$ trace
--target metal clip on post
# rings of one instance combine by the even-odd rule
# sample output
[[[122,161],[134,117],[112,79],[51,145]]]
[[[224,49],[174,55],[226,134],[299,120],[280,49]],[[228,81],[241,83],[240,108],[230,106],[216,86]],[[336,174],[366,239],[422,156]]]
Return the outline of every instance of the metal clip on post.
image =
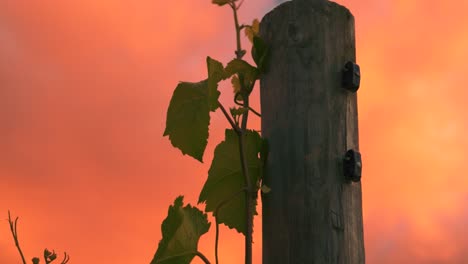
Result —
[[[362,167],[362,163],[361,156],[360,152],[359,152],[352,149],[346,152],[343,165],[344,175],[346,179],[355,182],[359,182],[361,179]]]
[[[356,92],[359,89],[361,76],[360,72],[360,68],[358,64],[357,64],[350,61],[345,64],[345,66],[343,72],[342,84],[345,89],[352,92]]]

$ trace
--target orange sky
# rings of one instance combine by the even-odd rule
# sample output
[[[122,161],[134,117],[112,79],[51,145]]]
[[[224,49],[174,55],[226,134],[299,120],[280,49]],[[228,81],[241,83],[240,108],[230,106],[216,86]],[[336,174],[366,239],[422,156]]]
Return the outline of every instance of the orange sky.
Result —
[[[0,263],[21,263],[6,222],[8,208],[20,217],[18,231],[27,259],[40,255],[44,247],[70,252],[72,263],[149,263],[160,239],[160,225],[175,197],[183,193],[186,202],[195,203],[207,174],[209,163],[201,164],[172,147],[168,139],[162,137],[169,100],[178,81],[198,81],[206,78],[205,59],[207,55],[225,62],[233,57],[234,37],[230,10],[211,5],[210,1],[100,0],[7,0],[0,3],[0,213]],[[363,77],[359,97],[360,143],[364,161],[363,192],[366,255],[367,263],[468,263],[468,176],[468,137],[468,88],[468,30],[468,1],[404,0],[338,0],[350,9],[356,17],[357,54]],[[233,231],[222,228],[220,254],[222,263],[237,264],[243,262],[242,237]],[[243,23],[260,18],[280,1],[266,0],[246,0],[239,16]],[[218,112],[212,116],[209,144],[203,160],[211,161],[214,146],[222,139],[224,129],[228,124]],[[213,231],[200,241],[201,250],[213,261]],[[260,218],[255,225],[255,263],[261,263]],[[222,101],[229,106],[232,88],[224,83]],[[258,92],[253,99],[259,105]],[[259,119],[251,122],[258,127]]]

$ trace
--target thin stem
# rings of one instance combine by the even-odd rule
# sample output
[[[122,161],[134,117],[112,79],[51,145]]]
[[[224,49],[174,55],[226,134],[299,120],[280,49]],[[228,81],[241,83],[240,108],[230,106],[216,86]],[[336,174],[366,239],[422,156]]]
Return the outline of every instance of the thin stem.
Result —
[[[215,240],[215,263],[218,264],[219,264],[218,250],[219,240],[219,222],[217,218],[216,219],[216,223]]]
[[[223,105],[218,101],[219,108],[220,108],[228,121],[232,127],[236,132],[239,132],[240,128],[239,130],[238,124],[237,126],[236,124],[229,115]]]
[[[238,133],[239,139],[239,147],[242,172],[245,178],[246,188],[247,190],[245,195],[246,225],[245,248],[245,264],[252,264],[252,240],[253,218],[253,211],[251,210],[254,198],[252,194],[254,193],[250,179],[246,162],[246,157],[244,152],[245,144],[245,135],[247,124],[248,114],[247,110],[242,116],[241,127]],[[235,52],[237,59],[242,59],[245,53],[241,46],[240,34],[241,28],[238,21],[237,10],[240,6],[236,7],[232,1],[230,5],[233,11],[235,25],[236,35],[236,40],[237,48]],[[244,83],[244,79],[242,74],[238,75],[241,85],[241,93],[244,103],[244,107],[249,107],[249,92],[247,92]]]
[[[245,0],[241,0],[241,2],[237,5],[236,9],[238,10],[242,5],[244,1]]]
[[[252,108],[250,107],[247,108],[253,113],[259,117],[261,117],[261,114]]]
[[[66,252],[64,252],[64,258],[61,263],[61,264],[65,264],[68,263],[69,259],[70,259],[69,254],[68,256]]]
[[[210,262],[207,257],[202,254],[201,252],[197,251],[196,254],[198,257],[202,259],[205,263],[206,264],[210,264]]]
[[[237,12],[237,8],[234,3],[231,3],[230,5],[233,11],[235,25],[236,37],[236,49],[235,53],[238,59],[242,59],[242,58],[245,53],[242,49],[241,44],[240,35],[241,29],[238,20]]]
[[[260,117],[261,117],[261,114],[252,108],[253,107],[248,106],[250,107],[245,107],[244,104],[245,103],[241,103],[236,99],[238,95],[240,95],[239,91],[238,93],[235,94],[234,99],[234,103],[245,108],[249,109],[251,111],[256,115]]]
[[[240,106],[243,106],[243,103],[240,103],[237,98],[239,95],[240,97],[240,92],[237,92],[234,97],[234,103]]]
[[[219,230],[218,213],[222,206],[231,201],[237,196],[241,193],[247,191],[247,189],[245,188],[243,188],[241,189],[225,199],[219,203],[216,207],[214,212],[214,216],[216,221],[216,225],[215,244],[215,258],[216,264],[218,264],[219,263],[218,258],[218,254],[219,234]]]
[[[248,112],[243,114],[239,144],[240,155],[242,170],[245,178],[247,190],[245,199],[246,221],[246,226],[245,249],[245,264],[252,264],[252,244],[253,222],[253,213],[251,209],[253,202],[253,194],[252,184],[249,175],[244,151],[245,147],[245,134],[248,115]],[[244,100],[248,105],[248,96]]]
[[[25,258],[19,244],[18,238],[17,227],[17,222],[18,218],[17,216],[14,222],[11,219],[10,211],[8,211],[8,219],[10,227],[11,232],[13,236],[15,244],[18,250],[22,260],[23,264],[26,264]]]
[[[242,117],[241,130],[244,131],[245,131],[247,127],[248,113],[250,112],[246,111],[243,115]],[[249,103],[249,96],[248,94],[244,94],[243,97],[243,105],[244,107],[249,109],[250,108]]]

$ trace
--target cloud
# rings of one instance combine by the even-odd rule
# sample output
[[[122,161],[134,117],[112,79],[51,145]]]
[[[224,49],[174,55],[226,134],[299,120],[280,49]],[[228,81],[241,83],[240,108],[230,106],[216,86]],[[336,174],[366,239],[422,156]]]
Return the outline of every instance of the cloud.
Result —
[[[432,216],[433,224],[425,226],[424,230],[421,230],[421,222],[414,222],[409,218],[401,217],[397,219],[390,220],[386,218],[389,214],[383,214],[379,217],[375,215],[366,219],[366,259],[368,263],[413,263],[417,264],[430,263],[465,263],[467,259],[466,252],[467,248],[466,233],[463,226],[468,219],[466,204],[458,207],[455,212],[450,210],[444,211],[440,211]]]
[[[206,175],[214,146],[220,141],[227,123],[219,113],[212,116],[211,141],[206,152],[206,164],[199,164],[172,147],[167,139],[162,137],[168,103],[178,81],[198,81],[206,77],[205,55],[210,55],[226,63],[233,55],[233,29],[230,10],[197,1],[93,1],[25,1],[0,2],[0,43],[0,162],[0,214],[9,208],[20,218],[25,250],[31,255],[50,245],[59,250],[68,250],[75,262],[125,262],[135,263],[150,260],[160,236],[160,224],[169,205],[178,194],[185,194],[187,202],[196,201]],[[462,226],[468,219],[465,206],[468,181],[462,172],[467,170],[468,140],[464,135],[468,127],[465,65],[468,58],[466,28],[468,20],[464,14],[468,4],[438,1],[342,1],[356,17],[357,56],[363,72],[362,86],[359,95],[360,143],[364,159],[363,189],[367,263],[428,263],[433,262],[466,263],[466,241]],[[245,1],[240,19],[246,23],[272,9],[275,1]],[[228,254],[231,247],[241,249],[242,237],[226,231],[224,254]],[[2,239],[0,245],[8,246],[5,256],[17,258],[13,243]],[[8,228],[0,228],[0,238],[9,238]],[[260,231],[256,230],[256,257],[259,253]],[[222,97],[222,102],[231,103],[230,92]],[[258,91],[253,98],[258,110]],[[232,90],[227,82],[220,89]],[[258,127],[261,122],[257,119],[251,123]],[[213,246],[208,237],[203,243]]]

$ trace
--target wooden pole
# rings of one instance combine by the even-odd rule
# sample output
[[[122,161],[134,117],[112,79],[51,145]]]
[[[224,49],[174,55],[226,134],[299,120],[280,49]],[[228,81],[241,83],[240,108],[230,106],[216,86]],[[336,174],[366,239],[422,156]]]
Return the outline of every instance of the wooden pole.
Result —
[[[263,264],[316,264],[339,263],[360,264],[365,262],[363,235],[361,183],[347,180],[343,174],[343,158],[348,149],[358,150],[357,94],[342,88],[342,72],[346,61],[355,61],[355,45],[354,18],[348,9],[333,2],[317,0],[296,0],[281,4],[263,18],[260,28],[260,35],[271,48],[271,57],[268,71],[261,80],[262,135],[269,141],[269,154],[266,166],[265,183],[272,191],[262,195],[263,211]]]

